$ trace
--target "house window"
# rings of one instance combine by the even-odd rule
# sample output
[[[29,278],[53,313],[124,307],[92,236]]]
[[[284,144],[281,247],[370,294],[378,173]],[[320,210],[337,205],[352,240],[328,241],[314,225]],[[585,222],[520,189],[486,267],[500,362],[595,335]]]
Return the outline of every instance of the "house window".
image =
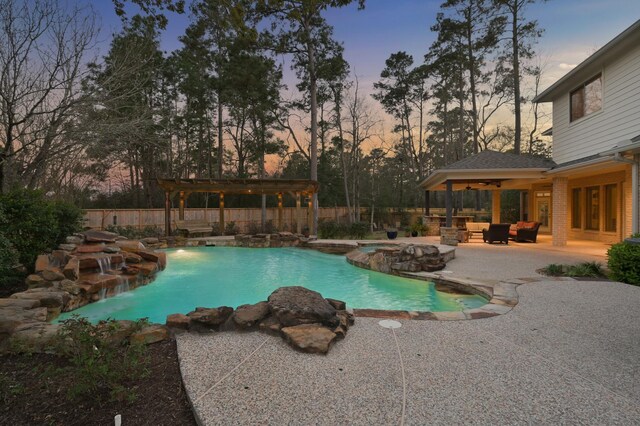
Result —
[[[605,231],[610,232],[615,232],[617,229],[617,225],[618,207],[617,198],[618,191],[617,184],[611,184],[604,187],[604,225]]]
[[[588,115],[594,112],[599,111],[602,107],[602,81],[601,74],[598,75],[584,83],[584,84],[570,93],[570,122]]]
[[[600,214],[599,210],[600,202],[599,200],[600,196],[600,187],[587,187],[586,190],[586,218],[585,229],[592,230],[599,230],[600,226]]]
[[[571,217],[572,219],[571,224],[572,228],[581,228],[581,217],[582,213],[581,204],[581,195],[582,191],[581,188],[574,188],[572,191]]]

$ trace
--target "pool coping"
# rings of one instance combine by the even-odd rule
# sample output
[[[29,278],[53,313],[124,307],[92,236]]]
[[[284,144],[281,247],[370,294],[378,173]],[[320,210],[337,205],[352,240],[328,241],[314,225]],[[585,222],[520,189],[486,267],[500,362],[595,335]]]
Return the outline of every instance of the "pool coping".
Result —
[[[457,275],[450,271],[443,270],[435,272],[409,272],[395,271],[387,274],[413,279],[432,282],[488,298],[488,303],[480,307],[467,309],[460,311],[433,312],[427,311],[389,310],[365,309],[353,309],[354,315],[361,317],[366,317],[400,319],[452,321],[480,319],[502,315],[511,311],[519,303],[519,297],[516,289],[519,285],[529,282],[538,281],[534,278],[530,279],[526,278],[509,280],[485,280]],[[363,269],[374,270],[366,264],[355,258],[363,252],[357,248],[345,255],[347,262]]]

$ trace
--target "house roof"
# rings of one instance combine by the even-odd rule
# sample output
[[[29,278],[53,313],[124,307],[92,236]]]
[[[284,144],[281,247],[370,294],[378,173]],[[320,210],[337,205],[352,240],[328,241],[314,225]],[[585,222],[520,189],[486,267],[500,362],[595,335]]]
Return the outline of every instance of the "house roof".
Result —
[[[473,155],[441,168],[441,170],[477,170],[500,169],[550,169],[556,165],[553,161],[533,156],[499,152],[490,150],[486,150],[474,155]]]
[[[553,161],[527,155],[520,155],[486,150],[451,164],[435,171],[419,184],[426,190],[439,190],[446,181],[451,181],[457,186],[464,188],[468,187],[488,189],[487,185],[494,185],[499,188],[508,181],[514,184],[517,180],[530,179],[543,179],[543,173],[551,169],[556,165]]]
[[[608,61],[640,43],[640,19],[633,24],[590,56],[537,96],[532,100],[537,103],[549,102],[575,88],[575,86],[592,77],[599,72]]]

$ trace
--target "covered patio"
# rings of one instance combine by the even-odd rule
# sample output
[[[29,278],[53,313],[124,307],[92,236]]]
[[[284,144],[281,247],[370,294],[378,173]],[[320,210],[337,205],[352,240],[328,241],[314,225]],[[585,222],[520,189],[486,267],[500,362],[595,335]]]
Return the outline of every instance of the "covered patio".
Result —
[[[551,211],[551,180],[544,174],[556,165],[553,161],[530,156],[498,152],[487,150],[451,164],[435,171],[420,184],[426,193],[425,200],[429,199],[428,195],[429,191],[445,191],[446,226],[450,228],[453,224],[453,191],[467,191],[480,190],[491,191],[492,196],[491,223],[501,223],[501,191],[506,190],[513,190],[530,191],[533,187],[547,190],[546,210],[547,217],[538,217],[547,228],[540,229],[548,232],[549,218]],[[526,199],[528,192],[522,192],[520,200],[520,220],[528,219],[528,208],[532,200]],[[429,207],[427,204],[426,208],[428,216]]]
[[[189,195],[193,193],[215,193],[219,195],[219,222],[221,231],[224,232],[225,226],[224,212],[225,208],[225,195],[268,195],[277,196],[278,214],[278,227],[282,230],[284,203],[284,195],[289,194],[295,199],[296,211],[296,221],[297,233],[301,233],[303,220],[302,203],[303,198],[308,198],[308,206],[307,217],[309,229],[312,229],[315,218],[312,203],[312,195],[318,192],[319,186],[318,181],[293,179],[207,179],[157,178],[158,185],[165,191],[165,229],[166,235],[170,235],[171,229],[171,218],[172,198],[179,195],[179,220],[184,220],[185,216],[184,212]]]

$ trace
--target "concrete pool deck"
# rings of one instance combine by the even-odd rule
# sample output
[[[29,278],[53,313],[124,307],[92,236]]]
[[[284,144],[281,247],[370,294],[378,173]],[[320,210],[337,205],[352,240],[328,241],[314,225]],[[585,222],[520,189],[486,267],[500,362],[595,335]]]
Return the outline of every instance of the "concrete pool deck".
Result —
[[[535,270],[548,264],[596,260],[604,262],[603,254],[548,250],[531,245],[493,246],[472,243],[458,246],[456,257],[446,268],[452,274],[518,282],[519,304],[507,315],[468,321],[400,321],[402,328],[392,330],[381,327],[377,318],[358,318],[344,341],[338,341],[327,356],[298,353],[279,339],[258,332],[244,333],[185,334],[178,336],[178,349],[184,382],[200,424],[280,423],[295,424],[399,424],[503,423],[638,424],[640,418],[640,288],[613,282],[581,282],[570,279],[552,280],[538,275]]]

